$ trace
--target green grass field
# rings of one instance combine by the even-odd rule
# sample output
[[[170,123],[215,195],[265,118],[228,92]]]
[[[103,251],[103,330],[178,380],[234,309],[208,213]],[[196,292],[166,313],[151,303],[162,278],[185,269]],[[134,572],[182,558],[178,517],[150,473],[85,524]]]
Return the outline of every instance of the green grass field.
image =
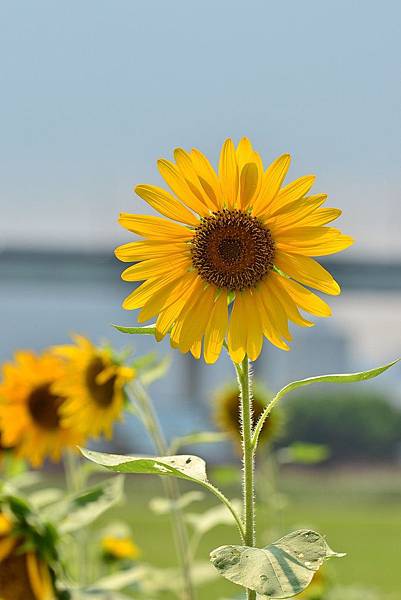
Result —
[[[259,484],[258,527],[260,534],[259,543],[263,545],[294,529],[305,526],[313,528],[326,535],[333,550],[347,552],[346,558],[330,561],[329,574],[341,585],[358,585],[374,588],[383,594],[391,592],[394,600],[401,599],[400,561],[401,557],[401,471],[377,468],[371,470],[354,468],[346,470],[324,471],[313,470],[287,471],[280,478],[280,491],[283,496],[282,509],[276,514],[267,508],[268,502],[262,479]],[[168,517],[154,516],[148,506],[150,497],[163,495],[161,483],[154,479],[131,476],[127,482],[127,502],[125,506],[114,510],[113,517],[125,515],[132,526],[136,540],[142,551],[142,560],[160,566],[173,566],[175,561]],[[229,526],[218,526],[207,534],[200,545],[197,557],[201,560],[207,560],[209,552],[219,545],[239,542],[234,527]],[[238,596],[239,587],[220,579],[199,588],[199,600],[216,600]],[[202,502],[195,503],[189,510],[193,513],[215,505],[214,498],[206,497]],[[229,497],[238,496],[238,487],[231,485],[224,490]],[[192,489],[184,485],[183,490]]]

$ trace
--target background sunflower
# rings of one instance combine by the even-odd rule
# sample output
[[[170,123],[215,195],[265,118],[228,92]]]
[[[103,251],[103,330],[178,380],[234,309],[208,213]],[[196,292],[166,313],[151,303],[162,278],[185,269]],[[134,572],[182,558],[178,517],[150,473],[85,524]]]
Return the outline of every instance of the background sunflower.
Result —
[[[237,385],[233,382],[216,391],[212,400],[213,404],[214,420],[219,429],[224,432],[229,434],[232,440],[240,447],[241,441],[241,435],[240,400]],[[282,414],[276,409],[270,413],[269,417],[265,420],[260,437],[260,443],[271,443],[278,437],[282,429]],[[253,415],[252,420],[254,426],[258,420],[267,404],[271,400],[271,396],[264,386],[258,382],[254,382],[253,397]]]
[[[26,537],[21,533],[20,524],[16,521],[15,516],[11,517],[10,513],[0,512],[0,588],[1,600],[55,600],[55,594],[51,569],[32,542],[35,537]]]
[[[83,442],[84,438],[78,430],[63,423],[60,416],[60,410],[66,398],[55,391],[54,386],[64,372],[64,362],[48,351],[40,355],[26,351],[20,351],[15,354],[14,362],[4,363],[2,371],[3,376],[0,385],[0,427],[2,443],[5,447],[13,447],[16,455],[24,458],[36,467],[40,466],[46,457],[50,457],[53,461],[59,461],[64,448],[72,448]]]
[[[120,363],[110,348],[100,348],[93,345],[89,339],[78,335],[74,337],[75,344],[59,346],[54,349],[55,353],[64,360],[64,370],[55,387],[58,393],[68,398],[62,407],[62,421],[65,426],[76,429],[86,436],[98,436],[103,434],[110,439],[112,432],[113,424],[122,418],[126,399],[124,390],[124,386],[135,377],[135,370]]]

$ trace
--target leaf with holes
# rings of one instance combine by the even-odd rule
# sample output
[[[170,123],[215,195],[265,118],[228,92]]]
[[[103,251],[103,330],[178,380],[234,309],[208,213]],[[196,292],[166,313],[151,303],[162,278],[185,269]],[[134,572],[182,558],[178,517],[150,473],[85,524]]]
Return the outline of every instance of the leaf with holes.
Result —
[[[270,545],[262,549],[243,546],[222,546],[212,551],[210,558],[213,565],[221,575],[232,582],[254,591],[262,598],[283,599],[292,597],[306,589],[316,572],[326,559],[333,557],[341,557],[345,554],[334,553],[329,547],[324,537],[314,531],[303,529],[289,534]]]
[[[191,455],[181,455],[162,457],[119,455],[97,452],[86,449],[81,449],[82,454],[88,459],[112,471],[123,473],[152,474],[163,476],[171,476],[198,482],[206,483],[207,481],[205,461],[199,457]]]

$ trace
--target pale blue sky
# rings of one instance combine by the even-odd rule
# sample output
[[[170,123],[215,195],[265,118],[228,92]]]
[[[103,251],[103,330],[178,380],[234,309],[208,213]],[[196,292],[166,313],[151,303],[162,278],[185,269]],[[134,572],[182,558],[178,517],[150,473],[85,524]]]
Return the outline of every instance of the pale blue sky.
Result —
[[[298,1],[287,2],[222,0],[182,1],[91,0],[63,2],[3,0],[0,4],[0,85],[1,91],[0,166],[1,237],[3,245],[91,247],[110,248],[127,237],[115,224],[119,210],[141,211],[145,208],[130,194],[134,183],[159,181],[154,162],[178,145],[199,147],[215,159],[224,137],[248,135],[267,161],[284,150],[293,153],[292,176],[314,171],[318,176],[316,191],[328,191],[332,205],[344,208],[343,227],[359,240],[348,256],[401,257],[400,160],[401,118],[400,36],[401,6],[398,1]]]

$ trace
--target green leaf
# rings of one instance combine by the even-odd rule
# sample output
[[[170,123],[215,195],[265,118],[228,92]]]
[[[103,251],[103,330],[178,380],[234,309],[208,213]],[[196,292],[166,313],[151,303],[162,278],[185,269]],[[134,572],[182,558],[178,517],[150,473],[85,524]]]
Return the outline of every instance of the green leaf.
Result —
[[[174,508],[182,510],[187,507],[194,502],[203,500],[204,496],[202,492],[193,490],[189,492],[182,495],[175,501],[169,499],[164,497],[155,497],[150,500],[149,506],[152,511],[157,514],[167,514],[171,512]]]
[[[223,442],[227,440],[229,436],[225,433],[212,431],[203,431],[199,432],[194,432],[190,434],[183,436],[175,438],[172,441],[170,447],[171,452],[177,452],[181,448],[185,446],[198,444],[213,443]]]
[[[155,335],[156,331],[156,327],[155,324],[151,325],[138,327],[130,327],[115,325],[113,325],[117,330],[123,333],[131,334],[150,335]]]
[[[67,498],[64,502],[60,502],[49,510],[48,517],[58,522],[58,530],[62,533],[70,533],[75,531],[90,524],[112,506],[122,500],[124,477],[116,477],[103,482],[91,488]]]
[[[210,558],[213,565],[222,576],[232,582],[254,591],[262,598],[283,599],[292,597],[306,589],[316,572],[327,558],[334,557],[341,557],[345,555],[333,552],[327,544],[324,537],[311,530],[303,529],[289,534],[267,547],[262,549],[243,546],[222,546],[212,552]]]
[[[97,592],[97,593],[101,592],[110,591],[121,590],[141,580],[143,576],[143,570],[140,566],[136,567],[106,576],[100,579],[93,585],[88,588],[87,591],[92,593]]]
[[[297,388],[316,383],[348,383],[364,381],[375,378],[399,362],[400,358],[383,366],[373,369],[365,371],[348,374],[332,374],[312,377],[290,383],[279,391],[277,395],[281,397],[287,393]]]
[[[192,481],[205,482],[207,481],[205,461],[197,456],[187,455],[179,455],[164,457],[151,457],[141,456],[119,455],[97,452],[86,449],[81,449],[83,456],[92,461],[112,471],[123,473],[131,473],[152,474],[162,476],[173,476]]]
[[[223,493],[208,481],[206,471],[206,464],[204,460],[197,456],[191,455],[175,455],[163,457],[119,455],[95,452],[91,450],[81,448],[80,450],[84,457],[112,471],[123,473],[150,474],[162,476],[171,476],[191,481],[198,484],[207,489],[217,497],[227,507],[238,526],[242,540],[244,535],[244,529],[242,521]]]
[[[47,488],[38,490],[33,493],[31,493],[29,498],[31,503],[36,510],[40,509],[59,500],[63,497],[65,493],[61,489],[57,488]]]
[[[288,393],[298,388],[316,383],[350,383],[364,381],[372,379],[378,376],[399,362],[401,359],[398,359],[383,366],[370,370],[348,374],[332,374],[312,377],[292,382],[281,389],[267,406],[259,419],[255,428],[252,440],[252,444],[255,449],[259,436],[265,420],[280,399]]]
[[[302,442],[295,442],[288,446],[280,449],[276,452],[276,458],[280,464],[286,464],[290,463],[307,465],[320,463],[328,459],[330,455],[330,450],[328,446],[323,444],[308,443]]]
[[[230,526],[233,525],[232,515],[224,504],[220,506],[213,507],[201,513],[190,513],[185,516],[185,520],[196,530],[198,534],[202,536],[215,527],[221,525],[226,525]],[[242,508],[242,501],[236,499],[231,500],[231,504],[238,513],[241,514]]]

